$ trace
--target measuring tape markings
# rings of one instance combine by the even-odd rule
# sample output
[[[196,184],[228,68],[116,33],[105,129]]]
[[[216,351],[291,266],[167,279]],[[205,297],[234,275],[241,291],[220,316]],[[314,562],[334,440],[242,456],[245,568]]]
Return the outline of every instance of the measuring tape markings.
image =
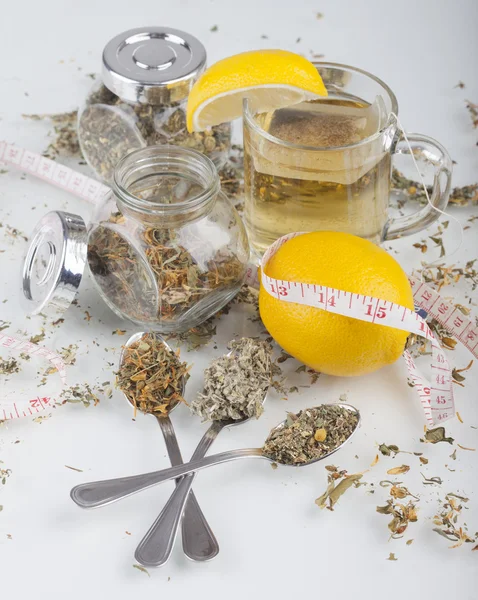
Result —
[[[0,140],[0,160],[6,163],[21,169],[77,196],[90,202],[96,202],[110,189],[101,183],[57,162],[29,151]]]
[[[478,327],[474,326],[472,321],[466,317],[463,313],[450,302],[444,299],[434,290],[425,284],[419,281],[416,277],[410,276],[409,279],[414,297],[415,302],[429,314],[435,318],[448,332],[452,334],[478,359]]]
[[[63,388],[66,386],[66,366],[61,356],[48,348],[11,335],[0,333],[0,347],[9,348],[18,352],[24,352],[31,356],[41,356],[47,359],[56,369],[60,376]],[[16,402],[10,402],[6,399],[2,398],[2,405],[0,415],[0,420],[7,420],[32,415],[53,406],[54,402],[51,397],[43,397],[37,396],[36,398],[24,400]]]

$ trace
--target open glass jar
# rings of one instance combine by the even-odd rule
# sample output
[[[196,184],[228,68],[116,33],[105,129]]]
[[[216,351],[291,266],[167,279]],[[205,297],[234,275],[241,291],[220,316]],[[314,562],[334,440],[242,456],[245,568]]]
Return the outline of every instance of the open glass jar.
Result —
[[[249,248],[245,229],[237,212],[220,188],[219,177],[213,163],[199,152],[174,146],[155,146],[135,151],[122,158],[115,170],[113,187],[100,202],[87,229],[79,216],[62,213],[50,213],[37,225],[25,262],[23,274],[23,291],[32,312],[42,312],[47,304],[65,310],[65,297],[71,302],[79,282],[79,270],[86,260],[93,281],[103,299],[115,313],[147,329],[167,333],[180,332],[198,325],[219,310],[237,293],[243,282],[249,257]]]
[[[188,133],[186,126],[186,113],[187,97],[192,86],[206,67],[206,52],[204,46],[194,37],[182,31],[163,27],[150,27],[129,30],[114,37],[104,48],[101,81],[95,83],[78,115],[78,137],[83,156],[99,177],[111,184],[115,165],[123,156],[136,149],[159,144],[172,144],[194,149],[204,153],[220,168],[224,165],[231,143],[231,125],[227,122],[203,132]]]

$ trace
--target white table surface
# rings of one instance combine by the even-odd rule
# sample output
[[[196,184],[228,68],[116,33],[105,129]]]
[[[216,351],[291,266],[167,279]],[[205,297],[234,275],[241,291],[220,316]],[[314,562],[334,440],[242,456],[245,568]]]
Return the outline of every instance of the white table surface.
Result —
[[[168,466],[165,449],[156,421],[140,416],[132,423],[130,410],[117,392],[96,406],[67,405],[52,411],[52,417],[39,424],[28,418],[0,425],[0,460],[13,472],[0,492],[0,595],[7,599],[46,598],[129,600],[133,598],[203,599],[352,597],[373,599],[476,598],[478,555],[469,545],[450,551],[448,542],[434,533],[431,519],[447,491],[470,497],[464,517],[472,534],[478,530],[477,453],[458,449],[456,462],[448,458],[453,448],[447,444],[421,445],[424,419],[413,391],[407,385],[403,360],[370,376],[350,380],[321,376],[316,385],[282,400],[271,393],[263,419],[222,433],[215,444],[214,451],[261,445],[271,426],[283,419],[284,412],[338,399],[343,392],[363,413],[363,427],[351,443],[332,460],[351,474],[369,468],[380,442],[393,443],[408,451],[423,451],[430,462],[421,468],[417,457],[401,454],[395,459],[384,457],[363,478],[376,484],[373,495],[366,486],[348,491],[334,511],[320,510],[313,502],[327,487],[323,463],[306,469],[272,469],[266,462],[242,461],[202,472],[193,487],[221,546],[220,556],[206,565],[187,562],[178,542],[168,565],[147,575],[133,568],[133,550],[173,490],[169,483],[92,513],[78,509],[69,499],[69,489],[80,482],[143,472]],[[239,2],[190,0],[128,2],[124,0],[11,2],[0,19],[1,55],[0,137],[36,151],[45,150],[48,126],[22,119],[21,113],[63,112],[77,107],[92,82],[87,73],[98,71],[104,42],[122,30],[146,24],[174,26],[193,33],[206,44],[210,63],[227,55],[255,48],[279,47],[306,53],[324,53],[327,60],[349,63],[375,73],[391,85],[399,98],[402,122],[409,131],[419,131],[440,139],[456,161],[454,185],[477,182],[478,130],[472,130],[464,99],[478,101],[478,81],[476,75],[478,6],[474,0],[448,1],[243,0]],[[45,344],[56,349],[77,340],[80,346],[76,365],[69,370],[69,384],[110,380],[122,339],[110,333],[117,328],[135,331],[109,311],[85,279],[78,297],[80,308],[70,308],[61,327],[47,327]],[[0,220],[29,233],[46,210],[67,209],[89,218],[87,205],[11,168],[0,177]],[[26,244],[21,238],[12,242],[3,227],[0,232],[0,299],[0,318],[12,322],[9,331],[40,332],[41,318],[26,319],[18,305],[20,262]],[[400,478],[411,491],[421,495],[418,523],[411,524],[403,539],[389,541],[386,516],[376,514],[376,506],[385,503],[389,493],[378,485],[390,467],[406,463],[413,468]],[[249,321],[246,307],[238,307],[218,323],[217,344],[183,356],[194,364],[188,395],[200,389],[202,369],[212,357],[221,354],[232,336],[255,333],[258,326]],[[454,421],[446,426],[458,443],[476,449],[478,442],[478,407],[476,400],[478,369],[476,363],[466,376],[465,388],[455,388],[457,405],[465,424]],[[185,457],[189,456],[206,428],[182,406],[172,416]],[[431,248],[424,257],[410,245],[427,234],[386,245],[409,273],[422,260],[437,257]],[[477,222],[465,232],[462,248],[445,262],[460,265],[478,255]],[[461,347],[448,354],[453,366],[464,367],[472,357]],[[470,284],[462,282],[445,292],[459,300],[470,294]],[[460,237],[452,221],[444,239],[450,252]],[[442,487],[423,486],[420,473],[443,477]],[[463,223],[478,210],[452,208],[451,213]],[[289,385],[309,383],[306,375],[293,374]],[[284,366],[291,374],[298,364],[288,360]],[[472,310],[478,315],[476,290]],[[398,562],[385,560],[394,551]],[[68,469],[65,465],[84,470],[80,473]],[[461,80],[466,89],[453,88]]]

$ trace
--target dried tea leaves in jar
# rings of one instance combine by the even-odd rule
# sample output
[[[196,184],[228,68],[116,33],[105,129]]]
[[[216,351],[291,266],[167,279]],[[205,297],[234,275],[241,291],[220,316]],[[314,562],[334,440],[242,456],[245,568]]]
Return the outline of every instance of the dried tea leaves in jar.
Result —
[[[197,150],[208,156],[219,166],[223,164],[231,145],[231,127],[229,123],[221,124],[203,132],[188,133],[186,126],[185,102],[173,102],[157,104],[130,104],[125,102],[102,84],[88,98],[84,110],[79,114],[78,133],[83,153],[91,166],[104,180],[108,181],[112,179],[114,168],[119,159],[133,150],[145,146],[172,144]]]
[[[296,414],[288,413],[287,419],[283,427],[272,431],[263,447],[263,453],[270,458],[278,463],[294,465],[306,463],[319,459],[333,451],[351,436],[358,424],[358,417],[356,413],[338,405],[322,405],[315,408],[306,409]]]
[[[145,413],[153,413],[159,416],[166,416],[178,401],[184,401],[183,390],[186,381],[189,377],[187,363],[181,362],[177,354],[167,348],[160,337],[151,332],[143,335],[141,339],[124,348],[123,359],[117,374],[117,385],[123,392],[134,407]]]
[[[257,418],[263,413],[263,403],[271,382],[273,372],[272,355],[272,346],[267,342],[250,338],[244,338],[238,341],[233,341],[228,345],[232,352],[213,361],[204,373],[204,390],[192,401],[190,409],[205,420],[240,420],[253,417]]]
[[[147,227],[138,232],[144,246],[144,260],[126,238],[113,229],[106,223],[96,228],[89,238],[88,257],[90,269],[109,301],[117,311],[138,322],[175,321],[209,295],[233,291],[242,281],[244,266],[236,255],[219,249],[206,261],[199,261],[201,253],[194,251],[193,243],[187,248],[180,244],[177,230]],[[122,217],[120,213],[110,215],[109,223],[116,224]]]

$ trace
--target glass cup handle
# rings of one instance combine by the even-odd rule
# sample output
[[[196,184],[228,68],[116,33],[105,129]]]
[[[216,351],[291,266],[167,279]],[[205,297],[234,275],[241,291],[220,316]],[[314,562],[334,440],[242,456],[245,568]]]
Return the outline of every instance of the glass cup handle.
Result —
[[[385,227],[384,240],[390,240],[419,232],[437,220],[441,214],[433,208],[435,207],[443,211],[447,206],[450,193],[452,169],[452,161],[448,153],[442,145],[435,140],[424,135],[409,133],[407,137],[415,157],[419,163],[422,159],[433,166],[435,170],[432,192],[430,196],[431,204],[428,204],[411,215],[389,219]],[[403,136],[395,146],[393,153],[410,155],[410,149]]]

